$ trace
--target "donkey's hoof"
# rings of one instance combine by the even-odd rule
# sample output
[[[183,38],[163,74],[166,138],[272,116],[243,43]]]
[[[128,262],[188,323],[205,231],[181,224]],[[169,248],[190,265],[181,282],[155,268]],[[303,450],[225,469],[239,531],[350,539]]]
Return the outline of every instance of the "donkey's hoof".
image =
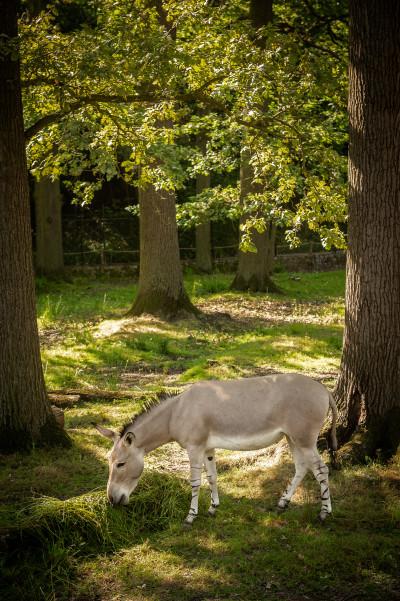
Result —
[[[278,505],[276,506],[276,510],[278,513],[282,513],[287,510],[287,509],[289,505],[289,501],[279,501]]]
[[[188,530],[192,528],[193,522],[189,522],[185,520],[182,524],[182,527],[186,530]]]
[[[185,519],[184,524],[183,522],[184,527],[190,528],[193,524],[193,523],[197,516],[197,514],[195,514],[189,513]]]

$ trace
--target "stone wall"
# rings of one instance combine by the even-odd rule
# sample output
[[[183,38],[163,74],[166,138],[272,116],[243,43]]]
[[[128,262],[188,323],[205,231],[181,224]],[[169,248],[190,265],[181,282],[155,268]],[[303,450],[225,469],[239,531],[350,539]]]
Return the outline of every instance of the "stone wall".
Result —
[[[275,265],[279,268],[291,272],[297,272],[304,271],[308,272],[313,271],[329,271],[344,268],[346,263],[346,255],[345,251],[322,251],[324,252],[302,253],[281,254],[275,257]]]
[[[327,271],[345,268],[346,259],[346,255],[345,251],[325,251],[323,252],[297,253],[279,254],[274,258],[276,271],[300,272]],[[83,273],[95,275],[97,273],[108,273],[137,278],[139,270],[139,264],[136,262],[129,264],[122,264],[82,266],[67,266],[66,271],[72,273]],[[224,272],[234,272],[237,267],[237,257],[227,257],[229,258],[219,259],[214,262],[215,269]],[[194,267],[195,263],[193,260],[182,260],[183,265],[190,267]]]

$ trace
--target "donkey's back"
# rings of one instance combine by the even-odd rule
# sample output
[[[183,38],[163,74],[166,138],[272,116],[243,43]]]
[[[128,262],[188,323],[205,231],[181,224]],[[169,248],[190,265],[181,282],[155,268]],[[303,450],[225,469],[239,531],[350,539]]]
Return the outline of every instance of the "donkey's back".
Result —
[[[227,381],[204,381],[195,384],[182,394],[176,404],[170,425],[174,438],[184,446],[201,443],[207,448],[219,448],[243,450],[259,449],[275,443],[284,435],[297,446],[311,446],[315,443],[327,412],[331,396],[324,386],[308,377],[298,374],[279,374],[274,375]]]

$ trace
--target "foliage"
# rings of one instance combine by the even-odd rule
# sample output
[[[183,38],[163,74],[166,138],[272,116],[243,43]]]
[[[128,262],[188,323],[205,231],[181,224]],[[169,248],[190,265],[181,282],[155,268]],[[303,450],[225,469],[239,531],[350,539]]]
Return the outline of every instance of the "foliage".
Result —
[[[342,2],[274,2],[275,24],[255,32],[249,25],[247,5],[238,0],[221,3],[164,1],[160,13],[152,2],[119,0],[97,0],[95,4],[96,24],[91,21],[68,33],[60,29],[55,11],[21,23],[24,95],[30,169],[38,177],[45,174],[66,177],[80,202],[89,203],[102,178],[109,179],[117,175],[144,186],[150,180],[159,188],[180,189],[198,173],[231,171],[239,165],[239,149],[250,151],[256,181],[263,185],[262,193],[251,195],[243,207],[230,189],[204,193],[200,202],[190,202],[180,212],[181,222],[191,225],[200,220],[256,210],[259,215],[257,223],[249,222],[247,228],[262,229],[270,219],[285,227],[288,240],[295,245],[302,222],[320,233],[325,246],[343,246],[344,238],[339,223],[345,219],[345,160],[346,134],[345,101],[345,18]],[[196,136],[202,132],[207,138],[206,154],[196,145]]]

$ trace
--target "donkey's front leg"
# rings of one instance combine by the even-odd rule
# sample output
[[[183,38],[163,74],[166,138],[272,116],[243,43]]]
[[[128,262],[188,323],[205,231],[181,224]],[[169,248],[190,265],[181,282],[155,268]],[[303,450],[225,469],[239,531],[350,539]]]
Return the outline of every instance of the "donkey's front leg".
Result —
[[[192,495],[190,509],[188,514],[185,520],[185,524],[191,525],[198,514],[198,505],[201,482],[201,476],[204,453],[204,448],[201,449],[197,447],[192,447],[187,449],[190,463],[190,479],[192,490]]]
[[[210,516],[214,516],[219,505],[219,499],[217,483],[217,472],[215,458],[215,451],[213,450],[211,451],[207,451],[204,459],[204,463],[211,492],[211,503],[208,512]]]

